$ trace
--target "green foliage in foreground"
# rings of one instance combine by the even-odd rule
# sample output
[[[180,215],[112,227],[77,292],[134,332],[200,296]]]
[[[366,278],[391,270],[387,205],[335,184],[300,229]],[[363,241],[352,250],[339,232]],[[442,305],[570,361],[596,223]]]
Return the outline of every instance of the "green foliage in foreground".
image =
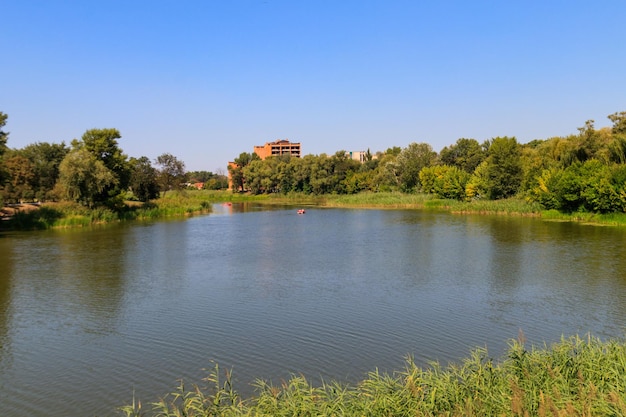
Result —
[[[262,381],[256,383],[257,393],[253,398],[242,399],[234,389],[230,372],[222,373],[217,365],[205,380],[210,388],[204,390],[196,386],[189,389],[182,383],[170,394],[145,408],[137,400],[119,410],[126,417],[147,416],[173,417],[179,416],[429,416],[626,416],[626,343],[622,340],[602,341],[596,338],[571,337],[549,347],[525,349],[523,341],[512,341],[506,354],[499,362],[492,360],[485,349],[474,350],[462,363],[443,366],[435,362],[426,368],[419,367],[409,358],[404,370],[393,374],[370,373],[365,380],[354,386],[332,382],[315,387],[302,376],[296,376],[278,386]]]

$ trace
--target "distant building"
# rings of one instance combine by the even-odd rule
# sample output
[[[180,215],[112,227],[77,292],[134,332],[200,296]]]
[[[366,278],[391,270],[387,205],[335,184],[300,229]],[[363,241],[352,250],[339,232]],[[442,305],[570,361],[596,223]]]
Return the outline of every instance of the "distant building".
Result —
[[[300,143],[292,143],[288,140],[284,139],[285,140],[277,140],[273,142],[268,142],[261,146],[254,146],[254,152],[263,160],[270,156],[287,155],[295,157],[301,157],[301,147]]]
[[[227,169],[228,175],[228,189],[231,190],[233,189],[233,181],[230,169]],[[228,161],[228,167],[231,168],[236,168],[239,166],[234,162],[230,161],[229,163]]]
[[[301,157],[301,143],[291,143],[288,139],[278,140],[272,142],[268,142],[261,146],[254,146],[253,152],[263,160],[270,156],[289,155],[293,157]],[[233,182],[230,170],[228,170],[228,179],[229,189],[233,190]],[[229,162],[228,166],[235,169],[238,165],[234,162]]]
[[[350,151],[345,153],[353,160],[363,163],[366,161],[366,156],[367,152],[365,151]]]

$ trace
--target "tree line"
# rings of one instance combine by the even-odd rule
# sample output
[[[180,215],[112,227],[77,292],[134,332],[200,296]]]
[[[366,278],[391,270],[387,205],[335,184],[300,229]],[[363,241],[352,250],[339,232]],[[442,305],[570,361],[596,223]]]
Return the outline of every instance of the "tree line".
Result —
[[[364,162],[355,161],[343,150],[334,154],[306,155],[301,158],[277,156],[262,160],[254,153],[241,153],[228,169],[234,190],[255,193],[355,194],[360,192],[397,191],[408,193],[421,192],[458,200],[521,198],[540,203],[544,208],[566,212],[585,211],[605,213],[612,212],[626,212],[626,112],[617,112],[607,116],[613,126],[596,129],[593,120],[589,120],[573,135],[534,140],[522,145],[513,137],[496,137],[482,142],[469,138],[461,138],[438,153],[427,143],[412,143],[403,149],[396,146],[372,154],[368,149]],[[227,176],[206,171],[186,172],[184,163],[169,153],[162,154],[153,161],[144,156],[138,158],[125,156],[117,141],[122,137],[117,129],[90,129],[68,146],[63,143],[38,142],[19,149],[10,149],[7,145],[9,134],[3,130],[9,116],[0,111],[0,200],[6,202],[71,200],[88,206],[103,205],[114,207],[127,199],[149,201],[170,190],[179,189],[189,183],[203,183],[206,189],[223,189],[227,187]]]
[[[120,132],[112,128],[87,130],[80,139],[73,139],[68,147],[65,143],[36,142],[21,149],[10,149],[7,144],[9,134],[3,130],[9,116],[0,111],[0,202],[11,203],[39,201],[73,201],[90,207],[105,205],[112,208],[119,207],[125,200],[132,199],[144,202],[151,200],[170,190],[177,190],[190,183],[203,183],[205,188],[218,189],[227,188],[227,176],[204,171],[187,172],[183,161],[169,153],[164,153],[152,161],[147,156],[128,157],[119,146]]]
[[[299,158],[282,155],[261,160],[255,153],[241,153],[229,170],[233,186],[236,190],[257,193],[279,193],[300,192],[314,194],[352,194],[364,191],[391,191],[431,193],[440,197],[459,200],[521,198],[540,203],[546,209],[554,209],[565,212],[586,211],[603,213],[614,212],[626,212],[626,112],[617,112],[608,116],[613,126],[596,129],[593,120],[589,120],[573,135],[534,140],[526,144],[520,144],[515,137],[496,137],[480,143],[476,139],[462,138],[436,153],[428,143],[411,143],[406,148],[392,147],[383,152],[372,154],[368,150],[364,163],[352,160],[346,151],[339,151],[332,155],[309,155]]]

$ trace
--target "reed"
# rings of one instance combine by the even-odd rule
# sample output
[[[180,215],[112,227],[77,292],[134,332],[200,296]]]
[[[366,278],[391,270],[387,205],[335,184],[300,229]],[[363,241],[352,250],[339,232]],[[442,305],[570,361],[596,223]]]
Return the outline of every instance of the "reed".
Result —
[[[389,374],[376,371],[369,373],[365,379],[356,385],[347,385],[334,382],[314,386],[302,376],[295,376],[277,386],[262,380],[255,382],[256,396],[242,400],[232,386],[232,374],[227,370],[222,378],[218,365],[213,369],[206,380],[209,384],[205,390],[195,386],[187,390],[182,381],[174,391],[145,410],[133,397],[133,403],[119,409],[126,417],[149,416],[171,417],[179,416],[419,416],[626,416],[626,343],[622,340],[603,341],[590,335],[585,338],[574,336],[549,346],[526,348],[523,340],[511,341],[507,353],[497,361],[491,357],[486,349],[474,349],[464,361],[443,366],[435,362],[426,367],[418,367],[412,358],[408,358],[404,370]]]
[[[512,198],[497,200],[482,200],[462,201],[450,200],[448,208],[452,213],[467,213],[490,214],[499,214],[529,216],[541,216],[542,208],[538,203],[526,201],[522,198]]]
[[[605,214],[581,212],[567,213],[563,213],[556,210],[546,210],[541,213],[542,218],[546,220],[555,221],[578,222],[578,223],[598,225],[619,226],[626,226],[626,213],[609,213]]]
[[[322,205],[330,207],[337,207],[392,208],[422,208],[435,199],[431,195],[423,194],[409,194],[398,192],[382,192],[378,193],[370,192],[363,192],[363,193],[347,195],[326,195],[323,200]]]

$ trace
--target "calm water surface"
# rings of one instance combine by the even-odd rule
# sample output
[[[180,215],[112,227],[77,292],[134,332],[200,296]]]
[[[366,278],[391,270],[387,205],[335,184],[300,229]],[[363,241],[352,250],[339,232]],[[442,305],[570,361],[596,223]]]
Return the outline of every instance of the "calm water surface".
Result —
[[[465,216],[423,211],[308,209],[304,216],[289,208],[264,209],[253,205],[215,206],[213,214],[180,221],[128,225],[91,230],[0,234],[0,416],[117,416],[115,407],[131,402],[133,393],[147,403],[170,391],[180,378],[198,383],[214,362],[233,370],[238,390],[248,396],[255,378],[279,380],[301,373],[317,382],[320,378],[354,382],[363,378],[368,371],[401,369],[409,353],[421,364],[436,360],[443,363],[465,357],[476,346],[487,347],[494,357],[500,356],[521,328],[529,342],[539,344],[556,342],[563,336],[589,333],[604,338],[625,336],[626,312],[626,230],[546,222],[535,219]]]

